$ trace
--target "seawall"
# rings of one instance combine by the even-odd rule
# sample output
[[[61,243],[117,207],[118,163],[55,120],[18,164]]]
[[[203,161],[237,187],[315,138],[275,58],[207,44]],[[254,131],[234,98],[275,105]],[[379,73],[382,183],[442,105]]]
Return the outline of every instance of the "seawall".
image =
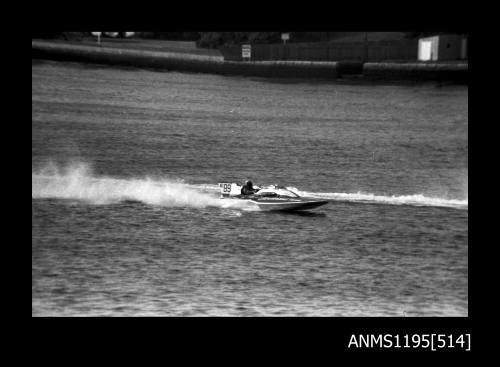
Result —
[[[104,64],[130,66],[168,70],[234,75],[270,77],[318,77],[335,78],[337,74],[337,62],[282,61],[256,61],[248,62],[224,61],[222,57],[141,50],[126,49],[56,43],[44,41],[32,40],[32,58],[71,61],[87,62]]]
[[[315,61],[269,60],[265,61],[229,61],[220,56],[214,56],[171,52],[143,50],[70,44],[46,41],[32,40],[32,58],[83,62],[151,68],[163,70],[195,72],[229,75],[268,77],[315,78],[337,79],[344,76],[348,78],[353,75],[357,80],[392,81],[398,80],[405,81],[449,81],[468,84],[468,62],[462,62],[385,62]]]
[[[450,81],[468,84],[468,62],[416,62],[406,63],[382,62],[372,63],[368,62],[363,64],[363,76],[368,79],[375,80],[423,80],[446,81]]]

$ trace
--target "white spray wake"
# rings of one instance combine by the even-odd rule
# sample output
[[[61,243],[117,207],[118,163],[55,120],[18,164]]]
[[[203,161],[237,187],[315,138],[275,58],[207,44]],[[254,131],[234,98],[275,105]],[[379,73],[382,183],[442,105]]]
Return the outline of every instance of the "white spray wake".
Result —
[[[337,193],[333,192],[329,193],[302,191],[294,187],[286,187],[301,196],[305,197],[323,199],[335,201],[340,201],[366,203],[375,203],[395,205],[431,206],[438,207],[447,207],[461,209],[468,209],[468,200],[452,199],[425,196],[421,194],[394,196],[377,195],[368,193]],[[219,191],[218,185],[191,185],[194,187],[203,188],[204,190]]]
[[[294,187],[286,187],[301,196],[306,197],[331,200],[334,201],[341,201],[367,203],[375,203],[395,205],[431,206],[438,207],[447,207],[461,209],[468,209],[468,200],[442,198],[436,197],[431,197],[420,194],[409,195],[393,196],[378,195],[360,192],[356,193],[314,192],[302,191]],[[204,190],[219,191],[218,185],[193,185],[192,187],[204,188]]]
[[[327,193],[302,191],[294,187],[286,187],[301,196],[305,197],[323,199],[335,201],[341,201],[365,203],[375,203],[395,205],[431,206],[438,207],[445,207],[461,209],[468,209],[468,200],[450,199],[435,197],[429,197],[421,194],[394,196],[377,195],[368,193],[334,193],[336,192]],[[219,191],[218,185],[192,185],[191,187],[203,188],[204,190]]]
[[[255,205],[246,201],[220,199],[218,195],[219,189],[217,184],[192,185],[177,181],[165,179],[139,178],[135,179],[113,178],[93,175],[87,164],[75,164],[66,168],[60,169],[52,164],[39,171],[32,173],[32,198],[55,198],[80,200],[94,204],[105,204],[116,203],[129,200],[142,202],[146,204],[173,207],[194,207],[198,208],[211,207],[229,208],[245,210],[256,210]],[[419,194],[413,195],[391,196],[377,195],[366,193],[324,193],[301,191],[290,186],[290,189],[301,196],[338,201],[424,206],[447,207],[462,209],[468,209],[468,200],[464,200],[429,197]]]
[[[37,172],[32,172],[32,198],[54,198],[79,200],[94,204],[106,204],[117,203],[129,200],[142,202],[147,204],[171,207],[194,207],[198,208],[211,207],[231,208],[247,210],[256,209],[253,204],[243,201],[223,200],[213,193],[208,193],[189,185],[176,181],[164,179],[153,179],[149,178],[129,179],[94,176],[88,166],[84,164],[76,164],[60,170],[57,166],[49,166]]]
[[[468,200],[449,199],[433,197],[428,197],[421,194],[410,195],[392,196],[377,195],[366,193],[325,193],[303,192],[294,188],[289,188],[301,196],[304,196],[339,201],[374,203],[378,203],[396,205],[432,206],[437,207],[447,207],[461,209],[468,209]]]

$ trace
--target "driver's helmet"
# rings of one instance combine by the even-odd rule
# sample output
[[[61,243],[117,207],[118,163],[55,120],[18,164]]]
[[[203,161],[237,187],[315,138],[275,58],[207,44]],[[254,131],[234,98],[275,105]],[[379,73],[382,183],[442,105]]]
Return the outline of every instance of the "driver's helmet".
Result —
[[[253,184],[251,180],[247,180],[246,182],[245,180],[245,186],[249,188],[252,188],[253,186]]]

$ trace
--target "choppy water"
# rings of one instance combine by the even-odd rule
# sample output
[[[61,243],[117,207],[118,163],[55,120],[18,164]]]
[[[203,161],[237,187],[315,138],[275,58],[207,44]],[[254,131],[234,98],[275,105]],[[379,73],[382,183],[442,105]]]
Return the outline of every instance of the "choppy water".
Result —
[[[32,315],[198,315],[466,316],[468,312],[468,88],[463,86],[407,85],[361,85],[320,81],[274,80],[123,69],[78,64],[32,61]],[[299,189],[304,195],[332,199],[331,203],[308,213],[294,214],[261,212],[248,204],[219,199],[217,182],[242,181],[248,177],[258,184],[278,183]]]

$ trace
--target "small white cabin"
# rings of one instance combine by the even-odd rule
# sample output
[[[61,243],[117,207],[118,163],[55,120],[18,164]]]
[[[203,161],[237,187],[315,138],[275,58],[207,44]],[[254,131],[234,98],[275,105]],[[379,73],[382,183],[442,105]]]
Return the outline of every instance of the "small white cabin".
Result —
[[[418,61],[443,61],[467,59],[467,39],[464,35],[438,35],[431,37],[427,37],[419,39],[418,50]]]

